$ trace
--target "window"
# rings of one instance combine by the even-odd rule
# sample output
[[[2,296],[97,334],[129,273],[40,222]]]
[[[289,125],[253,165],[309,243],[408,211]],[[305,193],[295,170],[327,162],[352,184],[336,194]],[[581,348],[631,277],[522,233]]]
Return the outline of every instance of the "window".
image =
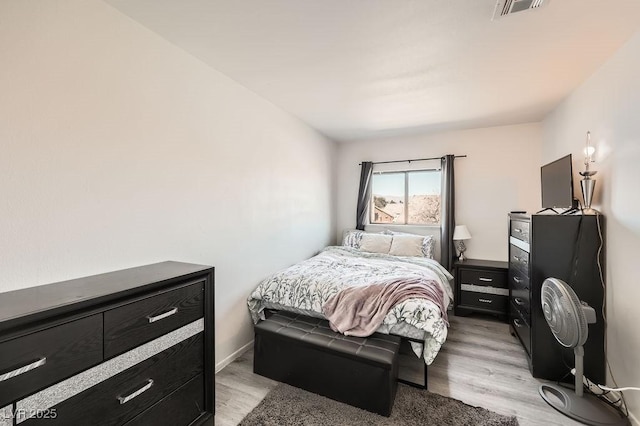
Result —
[[[373,172],[372,180],[371,223],[376,224],[434,225],[440,225],[441,199],[441,170],[412,170],[410,171]]]

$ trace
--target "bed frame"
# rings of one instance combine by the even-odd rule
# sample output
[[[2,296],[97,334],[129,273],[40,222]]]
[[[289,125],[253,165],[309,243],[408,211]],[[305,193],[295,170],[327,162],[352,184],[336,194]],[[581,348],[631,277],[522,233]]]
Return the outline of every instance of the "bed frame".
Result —
[[[412,359],[415,358],[415,362],[419,362],[422,366],[423,372],[424,384],[413,382],[409,380],[398,378],[398,382],[409,385],[416,388],[427,390],[428,388],[428,367],[424,360],[424,359],[416,357],[413,351],[410,355]],[[404,343],[415,342],[424,345],[424,341],[419,339],[411,338],[390,333],[390,334],[401,338],[403,344]]]

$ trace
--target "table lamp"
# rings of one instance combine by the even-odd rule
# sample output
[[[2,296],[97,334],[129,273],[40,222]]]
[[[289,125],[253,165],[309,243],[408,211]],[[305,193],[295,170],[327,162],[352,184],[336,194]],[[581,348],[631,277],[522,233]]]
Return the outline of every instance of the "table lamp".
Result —
[[[463,240],[471,239],[471,235],[469,231],[465,225],[457,225],[454,230],[453,241],[454,239],[455,246],[459,253],[459,258],[458,256],[459,261],[464,261],[465,259],[463,252],[467,250]]]

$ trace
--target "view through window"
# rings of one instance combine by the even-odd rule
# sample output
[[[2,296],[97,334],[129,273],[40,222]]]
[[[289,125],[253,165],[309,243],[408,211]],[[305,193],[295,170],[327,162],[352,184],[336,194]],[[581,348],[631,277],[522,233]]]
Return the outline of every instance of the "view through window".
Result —
[[[397,224],[420,225],[440,225],[441,187],[441,170],[418,170],[394,172],[374,173],[372,178],[371,223],[378,224],[392,223]]]

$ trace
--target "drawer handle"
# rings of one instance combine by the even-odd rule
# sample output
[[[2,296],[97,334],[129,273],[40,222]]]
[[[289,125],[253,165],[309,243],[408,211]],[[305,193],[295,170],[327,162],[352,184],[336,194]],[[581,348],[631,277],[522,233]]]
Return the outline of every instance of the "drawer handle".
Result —
[[[156,316],[147,316],[149,323],[152,323],[163,319],[173,315],[177,313],[178,309],[179,308],[175,307],[164,313],[160,314]]]
[[[514,319],[513,322],[516,327],[520,328],[524,327],[523,326],[522,322],[518,319]]]
[[[478,299],[479,302],[486,303],[492,303],[492,300],[490,299],[483,299],[482,298]]]
[[[45,364],[46,364],[46,357],[43,358],[8,372],[0,374],[0,382],[7,380],[35,369]]]
[[[517,233],[521,233],[523,232],[522,229],[516,228],[514,228],[514,231]]]
[[[490,278],[479,277],[479,280],[485,282],[491,282],[494,280]]]
[[[518,284],[523,282],[524,281],[520,278],[514,276],[513,279],[517,284],[518,282]]]
[[[518,261],[518,262],[522,260],[519,256],[514,255],[514,257],[513,255],[514,260]]]
[[[144,386],[130,394],[126,396],[118,396],[117,398],[119,401],[121,405],[126,403],[130,401],[151,388],[154,383],[153,379],[148,379],[147,383]]]
[[[514,298],[514,301],[517,305],[522,306],[524,305],[524,302],[519,298]]]

